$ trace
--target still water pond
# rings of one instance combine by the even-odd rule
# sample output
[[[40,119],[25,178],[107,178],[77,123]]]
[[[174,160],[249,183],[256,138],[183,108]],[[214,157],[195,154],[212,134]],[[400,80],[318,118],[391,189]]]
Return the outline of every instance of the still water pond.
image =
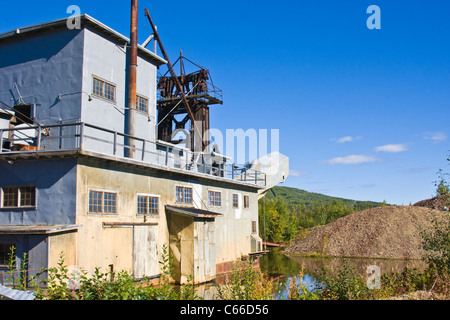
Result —
[[[421,261],[413,260],[397,260],[377,259],[355,258],[332,258],[316,257],[294,256],[287,256],[283,254],[281,248],[270,248],[268,253],[260,258],[260,270],[277,281],[279,293],[275,296],[278,298],[287,298],[287,287],[290,279],[297,277],[302,273],[303,275],[302,281],[310,290],[314,290],[318,283],[320,269],[330,267],[337,270],[346,260],[350,265],[355,267],[358,273],[366,277],[370,274],[367,273],[369,265],[378,267],[381,273],[399,272],[403,271],[406,266],[411,267],[424,268],[425,264]]]
[[[406,266],[411,267],[424,268],[425,266],[423,262],[415,260],[398,260],[376,259],[350,258],[351,259],[337,258],[326,258],[298,256],[287,256],[282,253],[282,248],[269,248],[269,252],[260,257],[259,263],[261,271],[269,276],[277,282],[277,292],[275,296],[278,299],[287,299],[287,287],[290,280],[299,276],[303,269],[303,274],[302,283],[311,290],[314,290],[318,283],[320,269],[326,267],[338,268],[347,260],[350,265],[354,266],[359,273],[364,276],[368,276],[367,271],[367,266],[377,266],[381,273],[399,272],[403,271]],[[217,293],[216,286],[213,282],[208,284],[197,286],[198,294],[206,300],[217,299]]]

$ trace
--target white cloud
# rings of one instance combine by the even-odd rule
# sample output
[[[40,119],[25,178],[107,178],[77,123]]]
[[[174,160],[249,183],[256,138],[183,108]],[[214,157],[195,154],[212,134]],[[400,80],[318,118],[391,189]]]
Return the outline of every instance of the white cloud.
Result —
[[[396,153],[403,152],[408,150],[407,146],[404,144],[389,144],[381,146],[375,148],[376,153],[377,152]]]
[[[349,136],[345,136],[343,137],[339,138],[335,138],[331,139],[336,141],[336,143],[342,143],[349,142],[361,139],[361,137],[359,136],[355,137]]]
[[[432,143],[437,143],[443,141],[447,139],[447,135],[445,133],[441,132],[434,132],[430,133],[425,133],[423,137],[423,138],[427,140],[431,140],[434,142]]]
[[[328,160],[322,161],[323,163],[332,164],[343,164],[348,165],[366,163],[374,162],[378,161],[382,161],[382,160],[378,158],[373,156],[361,155],[347,155],[349,156],[342,157],[338,157]]]
[[[302,171],[293,169],[290,169],[289,172],[289,176],[298,177],[306,175],[307,173],[306,171]]]

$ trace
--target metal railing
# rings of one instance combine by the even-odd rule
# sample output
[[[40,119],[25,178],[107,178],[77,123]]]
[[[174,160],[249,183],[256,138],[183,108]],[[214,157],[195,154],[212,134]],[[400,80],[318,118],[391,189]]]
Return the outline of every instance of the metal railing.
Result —
[[[75,123],[50,125],[43,126],[39,125],[0,129],[0,154],[6,154],[10,155],[32,153],[38,154],[47,152],[84,150],[116,157],[136,160],[142,162],[165,167],[214,176],[226,179],[264,186],[266,185],[266,175],[258,171],[228,163],[221,157],[214,157],[207,153],[202,154],[194,153],[188,149],[167,143],[151,141],[87,123],[79,122]]]
[[[22,270],[4,271],[0,271],[0,284],[4,286],[19,286],[27,288],[36,284],[39,285],[42,279],[47,279],[47,270],[35,269],[31,269],[29,270]]]
[[[212,83],[209,79],[204,82],[205,85],[203,89],[201,88],[198,89],[193,92],[189,92],[186,96],[188,99],[192,96],[198,98],[209,96],[220,101],[223,101],[223,91]],[[175,92],[170,94],[170,97],[161,95],[161,90],[157,90],[157,100],[160,101],[170,100],[171,101],[178,99],[181,99],[181,94],[175,95],[176,91]]]

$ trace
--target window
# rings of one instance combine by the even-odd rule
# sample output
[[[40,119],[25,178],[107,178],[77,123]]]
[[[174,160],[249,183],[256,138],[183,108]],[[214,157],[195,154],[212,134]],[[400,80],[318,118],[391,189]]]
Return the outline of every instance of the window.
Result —
[[[148,113],[148,99],[141,96],[137,95],[136,106],[137,104],[137,110],[146,113]]]
[[[21,207],[30,206],[34,206],[35,204],[35,187],[31,186],[23,186],[25,187],[20,187],[20,205]]]
[[[192,188],[184,188],[184,202],[187,203],[192,203]]]
[[[177,185],[176,190],[176,202],[183,202],[183,187],[178,187]]]
[[[159,212],[159,208],[158,204],[159,202],[159,198],[157,197],[149,197],[149,213],[152,214],[158,214]]]
[[[36,204],[36,186],[14,186],[10,187],[2,187],[2,208],[15,207],[34,207]]]
[[[252,221],[252,233],[257,233],[257,223],[256,221]]]
[[[103,212],[106,213],[116,213],[116,209],[117,195],[116,193],[111,193],[105,192],[104,195],[103,208]]]
[[[89,191],[89,212],[94,213],[104,213],[106,214],[117,213],[117,193],[98,191]]]
[[[10,261],[10,256],[12,249],[15,253],[15,245],[11,243],[0,243],[0,266],[7,266]]]
[[[188,187],[184,187],[178,186],[176,188],[176,202],[181,203],[192,203],[192,188]]]
[[[148,214],[148,197],[146,196],[138,196],[137,199],[138,199],[137,208],[137,213],[140,214]]]
[[[95,77],[93,79],[93,94],[100,97],[104,98],[110,101],[115,102],[116,98],[115,95],[116,91],[116,87],[113,85],[106,82]]]
[[[17,187],[4,187],[3,190],[3,207],[17,207],[18,205],[18,193],[19,188]]]
[[[244,208],[249,208],[249,196],[244,196]]]
[[[102,212],[102,197],[103,193],[101,192],[91,191],[89,194],[89,212]]]
[[[209,191],[208,192],[208,204],[214,206],[221,206],[221,192]]]
[[[238,196],[237,194],[233,194],[232,196],[233,200],[233,206],[234,208],[238,208],[239,206],[238,200]]]
[[[33,105],[31,104],[20,104],[14,106],[15,115],[16,121],[16,125],[22,124],[24,123],[33,124],[33,114],[32,109],[33,111]]]
[[[138,198],[138,202],[137,213],[140,214],[152,214],[156,215],[159,214],[159,197],[143,195],[138,195],[137,200]]]

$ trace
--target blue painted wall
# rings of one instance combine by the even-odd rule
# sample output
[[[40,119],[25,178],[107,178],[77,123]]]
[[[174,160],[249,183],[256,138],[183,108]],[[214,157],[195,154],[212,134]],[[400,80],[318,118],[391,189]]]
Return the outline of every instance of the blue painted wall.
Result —
[[[19,91],[25,103],[36,103],[35,116],[37,121],[44,124],[52,124],[74,120],[79,120],[81,116],[81,105],[83,64],[83,53],[84,35],[83,30],[70,30],[65,27],[57,30],[26,34],[0,40],[0,100],[13,106],[19,98]],[[62,99],[57,99],[61,93]]]
[[[42,225],[49,224],[76,224],[76,159],[70,159],[22,161],[11,164],[4,162],[0,162],[0,187],[34,185],[36,186],[36,198],[37,200],[35,208],[0,208],[0,225],[27,225],[38,224]]]
[[[35,276],[40,269],[49,267],[47,259],[48,255],[48,244],[46,235],[0,235],[0,243],[10,243],[15,245],[16,269],[19,270],[25,254],[26,254],[27,269],[30,277]],[[37,282],[46,277],[46,272],[41,277],[36,280]],[[8,268],[0,268],[0,272],[5,270]]]

